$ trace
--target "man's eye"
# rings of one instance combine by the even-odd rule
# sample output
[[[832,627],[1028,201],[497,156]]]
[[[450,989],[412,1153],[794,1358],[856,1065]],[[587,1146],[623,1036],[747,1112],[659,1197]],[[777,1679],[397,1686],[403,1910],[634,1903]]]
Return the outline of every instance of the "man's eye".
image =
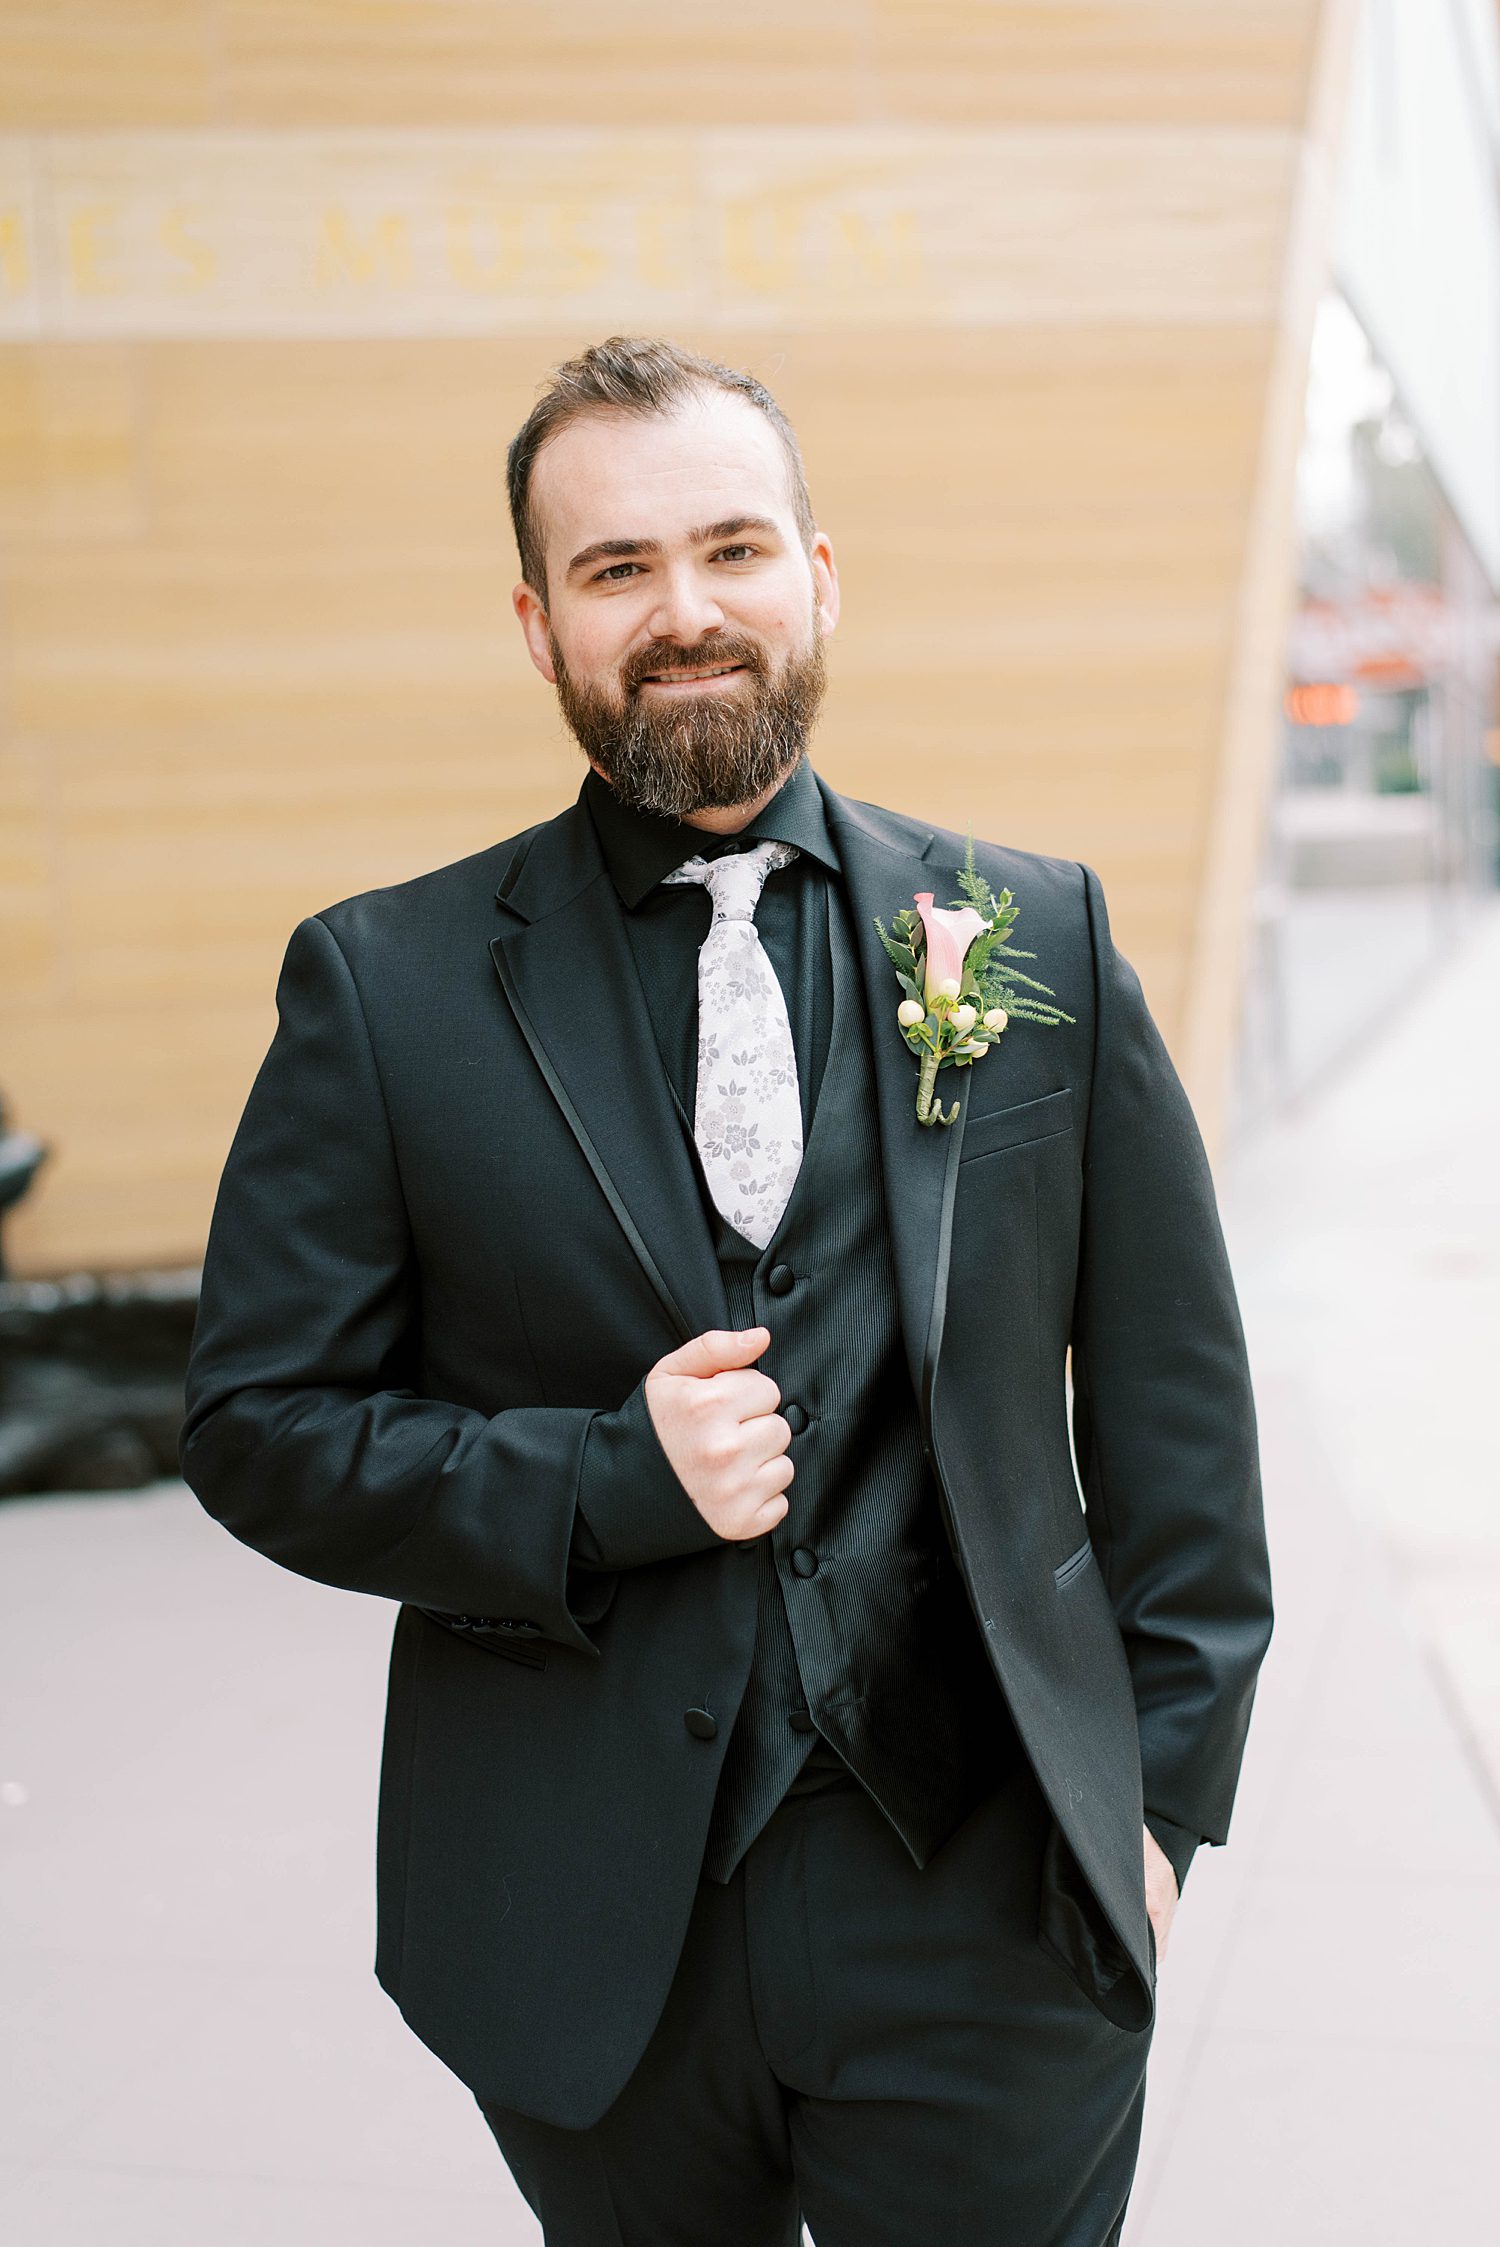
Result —
[[[635,572],[639,566],[633,562],[621,562],[604,569],[597,574],[595,582],[623,581],[623,576]]]
[[[737,544],[719,550],[715,558],[734,561],[748,559],[754,555],[756,550],[751,544]]]

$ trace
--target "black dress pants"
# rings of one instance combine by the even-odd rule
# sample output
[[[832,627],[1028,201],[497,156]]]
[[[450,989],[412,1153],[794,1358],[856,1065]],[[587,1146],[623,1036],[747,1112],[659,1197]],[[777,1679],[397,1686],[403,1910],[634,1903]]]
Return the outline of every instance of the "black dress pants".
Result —
[[[552,2247],[795,2247],[802,2220],[822,2247],[1115,2247],[1137,2159],[1150,2032],[1126,2032],[1106,2020],[1035,1940],[1041,1855],[1051,1821],[1033,1771],[1024,1760],[920,1871],[865,1790],[853,1781],[785,1799],[726,1885],[701,1881],[680,1960],[660,2021],[626,2087],[598,2123],[578,2132],[480,2105],[510,2168]]]

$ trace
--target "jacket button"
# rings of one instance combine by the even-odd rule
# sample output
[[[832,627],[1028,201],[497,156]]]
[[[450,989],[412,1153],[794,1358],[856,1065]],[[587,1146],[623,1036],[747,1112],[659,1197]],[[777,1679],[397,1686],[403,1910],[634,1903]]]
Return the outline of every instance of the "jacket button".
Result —
[[[766,1284],[770,1292],[779,1297],[784,1296],[790,1292],[795,1283],[795,1276],[790,1267],[783,1263],[772,1267],[767,1277]]]
[[[717,1735],[718,1730],[717,1719],[705,1708],[691,1708],[685,1712],[684,1721],[688,1732],[695,1738],[712,1741]]]
[[[809,1733],[816,1730],[815,1722],[809,1709],[805,1707],[798,1707],[791,1710],[788,1721],[791,1728],[798,1733]]]
[[[811,1549],[799,1546],[792,1551],[791,1564],[794,1571],[799,1577],[808,1578],[817,1573],[819,1565],[818,1555]]]
[[[792,1433],[799,1434],[807,1427],[809,1417],[805,1409],[796,1401],[782,1407],[782,1415],[786,1420]]]

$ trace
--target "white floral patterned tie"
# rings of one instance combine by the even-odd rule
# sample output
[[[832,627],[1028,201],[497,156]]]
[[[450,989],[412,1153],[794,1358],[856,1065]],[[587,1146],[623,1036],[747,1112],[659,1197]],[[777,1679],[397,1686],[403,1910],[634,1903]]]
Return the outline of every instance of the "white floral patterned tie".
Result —
[[[702,883],[710,892],[714,918],[698,955],[698,1051],[694,1134],[714,1202],[728,1223],[761,1249],[771,1240],[793,1189],[804,1150],[796,1058],[784,994],[752,919],[767,875],[799,856],[796,845],[765,839],[746,850],[709,859],[697,855],[663,878],[667,883]]]

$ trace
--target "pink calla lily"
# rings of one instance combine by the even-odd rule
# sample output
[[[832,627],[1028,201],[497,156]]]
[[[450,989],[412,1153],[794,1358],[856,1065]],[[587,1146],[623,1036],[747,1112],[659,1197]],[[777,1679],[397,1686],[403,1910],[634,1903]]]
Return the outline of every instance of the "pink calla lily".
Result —
[[[968,960],[981,935],[1005,943],[1018,910],[1007,887],[996,898],[975,868],[972,832],[960,881],[964,893],[989,905],[987,915],[970,904],[960,908],[935,909],[932,891],[913,894],[923,931],[921,969],[916,962],[917,939],[913,916],[906,909],[896,916],[894,937],[877,915],[874,926],[908,996],[896,1010],[897,1024],[909,1050],[919,1061],[915,1117],[920,1125],[951,1125],[960,1113],[959,1101],[946,1108],[935,1095],[940,1069],[946,1066],[971,1068],[988,1052],[1013,1018],[1053,1027],[1076,1019],[1051,1001],[1050,986],[1015,971],[1025,991],[1013,993],[1002,979],[998,989],[987,988],[1004,966],[989,944],[984,946],[967,1001],[962,996]],[[914,980],[920,971],[927,1019],[921,1018]],[[1030,959],[1036,955],[1023,952],[1008,956]],[[937,996],[945,984],[952,996]]]
[[[964,962],[973,940],[991,924],[971,906],[958,909],[938,909],[933,906],[933,892],[913,893],[925,934],[924,997],[930,1009],[936,985],[950,978],[961,986]]]

